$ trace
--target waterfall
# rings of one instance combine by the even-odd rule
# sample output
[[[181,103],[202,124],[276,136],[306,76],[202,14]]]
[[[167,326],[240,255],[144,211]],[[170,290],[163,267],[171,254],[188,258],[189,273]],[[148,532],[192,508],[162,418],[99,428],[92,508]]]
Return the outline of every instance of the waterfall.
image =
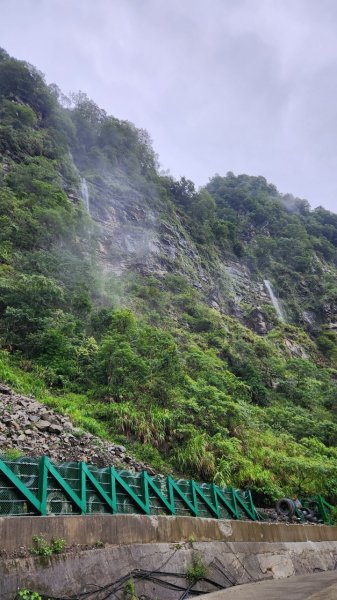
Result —
[[[264,284],[267,290],[270,297],[272,303],[279,319],[281,322],[285,322],[285,315],[280,303],[278,299],[274,293],[272,286],[269,280],[264,280]]]
[[[90,199],[88,187],[86,179],[82,177],[80,186],[82,199],[87,211],[90,216]]]

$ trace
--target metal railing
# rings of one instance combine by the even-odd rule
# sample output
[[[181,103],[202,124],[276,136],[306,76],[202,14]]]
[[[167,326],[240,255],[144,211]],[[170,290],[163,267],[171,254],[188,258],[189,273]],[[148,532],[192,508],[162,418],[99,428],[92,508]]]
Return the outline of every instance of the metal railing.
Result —
[[[137,473],[124,470],[118,471],[111,467],[100,468],[81,462],[71,462],[55,465],[45,456],[38,458],[21,457],[14,460],[0,459],[0,516],[90,514],[104,513],[117,514],[176,515],[223,519],[265,520],[263,514],[255,508],[250,490],[241,491],[232,487],[221,488],[214,484],[198,483],[192,480],[175,480],[171,477],[151,476],[145,471]],[[302,507],[311,509],[320,521],[329,524],[333,523],[332,513],[333,507],[320,495],[302,499]],[[302,512],[297,513],[298,520],[305,520]]]
[[[43,455],[40,459],[23,457],[15,460],[0,459],[0,516],[5,516],[62,514],[129,513],[152,515],[184,515],[222,519],[246,519],[256,521],[257,515],[250,491],[241,491],[231,487],[220,488],[214,484],[198,484],[192,480],[175,480],[171,477],[151,476],[145,471],[138,473],[126,471],[117,471],[112,467],[100,468],[81,462],[72,462],[56,465]]]

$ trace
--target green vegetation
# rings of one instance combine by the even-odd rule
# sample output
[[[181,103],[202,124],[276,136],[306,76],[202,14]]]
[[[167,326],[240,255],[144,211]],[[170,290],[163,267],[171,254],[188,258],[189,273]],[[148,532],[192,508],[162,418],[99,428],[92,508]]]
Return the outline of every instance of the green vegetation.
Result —
[[[337,434],[337,340],[334,325],[337,321],[337,216],[321,208],[311,211],[307,202],[280,193],[262,177],[237,176],[215,177],[200,191],[189,180],[160,175],[148,135],[131,124],[109,116],[82,93],[75,95],[69,105],[56,86],[46,86],[42,75],[31,66],[0,51],[0,379],[71,416],[80,428],[127,445],[129,450],[164,473],[172,471],[200,480],[251,488],[263,499],[273,499],[285,494],[309,494],[320,492],[336,502]],[[99,219],[114,224],[108,198],[117,198],[124,219],[131,208],[133,221],[144,207],[161,222],[159,226],[180,236],[176,254],[160,254],[156,265],[147,264],[147,255],[143,253],[123,275],[103,274],[101,233],[81,202],[80,183],[85,174]],[[287,313],[289,323],[280,325],[270,304],[259,307],[267,323],[265,336],[254,333],[254,306],[248,300],[235,297],[222,268],[226,261],[249,270],[252,288],[267,278],[275,284]],[[222,311],[209,307],[214,296],[221,300]],[[118,263],[122,256],[109,256]]]
[[[17,597],[21,600],[42,600],[42,596],[37,592],[32,591],[26,588],[24,589],[19,589]]]
[[[206,577],[208,572],[208,568],[202,561],[199,555],[194,554],[191,567],[187,570],[186,574],[186,578],[190,586],[192,586],[200,580]]]
[[[9,448],[9,449],[5,451],[4,456],[8,461],[14,461],[22,456],[22,452],[15,448]]]
[[[123,593],[125,599],[132,600],[139,600],[137,595],[136,592],[135,583],[133,578],[130,578],[125,585],[123,590],[124,594]]]
[[[50,556],[54,554],[59,554],[63,552],[65,548],[66,544],[65,540],[61,538],[53,538],[49,543],[44,536],[39,536],[35,535],[32,539],[34,545],[28,549],[31,554],[42,556]]]

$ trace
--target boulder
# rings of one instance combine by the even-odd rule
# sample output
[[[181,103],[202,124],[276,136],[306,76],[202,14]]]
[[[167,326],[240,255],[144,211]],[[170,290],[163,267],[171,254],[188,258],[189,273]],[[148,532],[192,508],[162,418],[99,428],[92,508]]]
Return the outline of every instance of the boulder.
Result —
[[[51,424],[50,422],[45,420],[41,419],[35,425],[39,430],[44,431],[48,430],[50,428]]]
[[[49,427],[49,430],[51,433],[60,434],[63,432],[63,428],[62,426],[57,424],[58,423],[53,422]]]

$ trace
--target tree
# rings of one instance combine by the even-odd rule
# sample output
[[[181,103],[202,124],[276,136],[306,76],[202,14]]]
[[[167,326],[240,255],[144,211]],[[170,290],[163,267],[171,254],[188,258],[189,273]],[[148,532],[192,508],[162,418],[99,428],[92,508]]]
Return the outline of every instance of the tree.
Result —
[[[190,208],[196,196],[196,192],[194,184],[191,180],[186,179],[185,177],[180,177],[182,178],[178,181],[171,179],[170,182],[170,191],[174,199],[177,203],[181,205],[185,208]]]
[[[44,81],[43,75],[32,66],[25,62],[12,59],[0,60],[0,98],[2,97],[27,104],[32,107],[35,111],[42,119],[48,116],[51,112],[55,104],[53,98]]]

